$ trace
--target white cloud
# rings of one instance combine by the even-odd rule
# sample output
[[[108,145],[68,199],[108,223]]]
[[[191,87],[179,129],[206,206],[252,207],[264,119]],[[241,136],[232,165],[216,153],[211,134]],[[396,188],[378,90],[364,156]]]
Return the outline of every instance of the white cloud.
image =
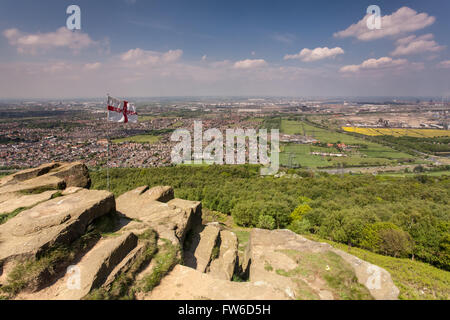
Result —
[[[381,29],[379,30],[375,29],[371,31],[367,26],[367,20],[370,14],[367,15],[361,20],[355,24],[353,24],[346,29],[336,33],[333,35],[338,38],[354,37],[363,41],[368,41],[378,39],[389,36],[396,36],[410,32],[420,30],[433,24],[436,20],[436,18],[425,13],[418,13],[414,10],[408,7],[402,7],[390,15],[382,16],[381,25]]]
[[[207,57],[207,55],[203,55],[201,59],[202,61],[206,61]]]
[[[131,49],[120,56],[121,60],[126,62],[130,62],[137,65],[148,65],[165,64],[178,61],[182,57],[183,51],[179,49],[174,50],[170,50],[164,53],[153,51],[144,50],[139,48]]]
[[[358,65],[348,65],[341,68],[340,71],[346,73],[354,73],[365,70],[370,70],[385,69],[402,66],[406,65],[409,62],[405,59],[393,59],[389,57],[382,57],[378,59],[369,59]]]
[[[320,47],[312,50],[305,48],[298,53],[299,54],[290,55],[286,55],[284,56],[284,60],[295,59],[299,59],[302,61],[306,62],[310,62],[319,60],[327,58],[331,58],[341,54],[344,54],[344,50],[342,48],[338,47],[330,49],[328,47],[320,48]]]
[[[93,63],[88,63],[83,66],[83,69],[90,71],[92,70],[96,70],[100,68],[102,64],[100,62],[97,62]]]
[[[443,61],[438,64],[438,68],[443,68],[450,69],[450,60],[445,60],[447,61]]]
[[[77,52],[96,43],[87,34],[79,32],[73,32],[64,27],[61,27],[54,32],[30,34],[24,33],[14,28],[5,30],[3,34],[8,40],[9,44],[17,48],[18,53],[26,53],[35,54],[41,51],[45,52],[51,49],[58,48],[68,48],[76,52]]]
[[[395,56],[415,54],[419,53],[430,52],[435,52],[443,50],[445,46],[440,46],[437,42],[432,39],[434,38],[433,34],[428,34],[421,36],[417,37],[414,35],[400,39],[396,41],[397,46],[395,50],[390,54]]]
[[[250,69],[262,67],[267,66],[267,62],[263,59],[245,59],[247,60],[238,61],[234,63],[234,68],[237,69]]]

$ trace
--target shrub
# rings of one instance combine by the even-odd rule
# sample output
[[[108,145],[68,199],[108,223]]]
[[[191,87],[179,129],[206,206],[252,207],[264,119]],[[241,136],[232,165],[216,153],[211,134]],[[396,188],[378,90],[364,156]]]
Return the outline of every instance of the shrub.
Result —
[[[275,227],[275,220],[273,217],[266,215],[260,215],[258,221],[258,225],[257,223],[258,228],[273,230]]]
[[[390,255],[396,257],[406,257],[412,253],[413,245],[410,235],[399,228],[399,227],[392,223],[386,222],[378,222],[369,225],[364,228],[362,232],[362,239],[360,245],[365,248],[377,253],[381,253],[386,255]]]
[[[288,228],[292,231],[298,234],[302,234],[309,233],[312,227],[311,224],[308,219],[305,218],[301,220],[296,220],[291,223]]]

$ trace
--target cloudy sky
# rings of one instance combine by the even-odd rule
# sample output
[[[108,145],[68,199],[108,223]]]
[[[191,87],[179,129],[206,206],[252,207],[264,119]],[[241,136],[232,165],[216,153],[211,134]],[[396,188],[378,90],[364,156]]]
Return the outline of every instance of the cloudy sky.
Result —
[[[292,0],[288,1],[236,0],[219,1],[205,0],[94,0],[0,0],[0,98],[49,98],[100,97],[108,93],[117,96],[205,96],[220,95],[361,96],[450,96],[450,0],[373,1],[357,0]],[[70,31],[66,28],[67,6],[77,4],[81,9],[81,30]],[[381,9],[381,30],[367,28],[367,6],[377,4]]]

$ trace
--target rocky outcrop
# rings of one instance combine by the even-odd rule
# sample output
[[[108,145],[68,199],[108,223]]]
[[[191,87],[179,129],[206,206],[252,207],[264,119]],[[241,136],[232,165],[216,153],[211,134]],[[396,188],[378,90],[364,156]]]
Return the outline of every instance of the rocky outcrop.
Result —
[[[73,162],[71,163],[57,163],[56,167],[49,171],[48,175],[51,176],[60,178],[64,180],[66,188],[71,187],[76,187],[89,188],[91,184],[91,180],[89,176],[89,172],[87,167],[83,163],[79,162]]]
[[[58,197],[48,201],[41,203],[30,209],[23,211],[16,216],[0,226],[0,266],[11,260],[20,259],[33,259],[40,253],[53,247],[58,244],[69,243],[78,238],[85,233],[87,226],[95,219],[105,214],[112,212],[115,208],[114,196],[110,193],[106,191],[91,191],[85,189],[76,193],[65,196]]]
[[[32,207],[39,203],[50,199],[57,194],[58,190],[51,190],[41,193],[37,194],[25,195],[18,193],[8,193],[0,194],[0,214],[6,214],[11,213],[18,209],[23,208],[27,208]]]
[[[174,198],[174,191],[170,186],[140,187],[123,194],[116,200],[110,192],[88,190],[90,180],[87,169],[82,163],[51,163],[32,169],[24,170],[0,179],[0,225],[0,288],[10,286],[10,271],[24,264],[36,267],[41,263],[53,263],[25,278],[30,284],[12,295],[18,299],[66,299],[135,297],[139,299],[221,299],[226,300],[305,299],[396,299],[399,293],[387,271],[326,244],[311,241],[288,230],[252,229],[242,264],[239,266],[237,236],[221,223],[202,225],[202,210],[200,202]],[[53,260],[49,258],[52,252],[62,245],[65,256]],[[115,225],[113,230],[106,230],[98,225]],[[246,282],[233,282],[234,275]],[[103,221],[92,223],[101,216]]]
[[[218,242],[220,229],[215,226],[210,225],[205,227],[203,226],[198,226],[193,230],[192,235],[185,246],[187,249],[184,253],[184,261],[185,265],[195,269],[201,272],[205,272],[211,261],[212,260],[213,250],[216,246]]]
[[[117,198],[117,212],[127,218],[136,220],[125,227],[124,230],[136,231],[138,233],[147,227],[151,227],[158,233],[160,237],[170,240],[173,244],[182,245],[185,237],[192,225],[193,221],[201,218],[196,216],[201,215],[201,203],[199,202],[177,199],[173,199],[167,202],[156,201],[155,199],[162,199],[166,200],[173,195],[173,190],[169,187],[158,187],[149,189],[146,185],[125,193]]]
[[[31,299],[60,300],[79,300],[83,298],[93,289],[98,288],[104,284],[108,277],[115,268],[137,245],[137,237],[132,233],[126,233],[118,237],[106,238],[101,240],[89,251],[83,256],[79,262],[69,267],[63,277],[59,278],[55,283],[36,293],[20,295],[19,299]]]
[[[374,298],[378,300],[394,300],[398,298],[399,290],[394,284],[390,275],[386,270],[356,257],[343,251],[334,248],[331,250],[342,257],[345,261],[351,265],[359,282],[367,287]]]
[[[48,190],[52,190],[63,189],[67,187],[74,187],[89,188],[91,183],[87,167],[82,162],[64,163],[54,162],[56,163],[44,164],[37,168],[29,169],[18,172],[0,179],[0,194],[13,193],[39,193]]]
[[[276,230],[272,231],[257,229],[253,229],[251,232],[244,266],[247,270],[250,282],[264,281],[285,292],[291,297],[299,299],[368,299],[372,297],[376,299],[396,299],[399,292],[388,273],[383,269],[361,260],[327,244],[311,241],[288,230]]]
[[[28,180],[45,174],[56,167],[57,167],[57,163],[48,163],[35,168],[26,169],[0,179],[0,186],[1,186],[12,183],[17,182]]]
[[[236,236],[233,232],[226,230],[221,230],[220,233],[220,239],[219,256],[210,263],[210,267],[208,273],[212,276],[219,279],[230,280],[232,279],[235,271],[237,261],[238,253],[238,241]]]
[[[291,299],[284,292],[263,282],[252,283],[246,282],[235,282],[218,279],[206,274],[185,266],[177,265],[161,282],[152,292],[145,297],[145,299],[152,300],[280,300]]]

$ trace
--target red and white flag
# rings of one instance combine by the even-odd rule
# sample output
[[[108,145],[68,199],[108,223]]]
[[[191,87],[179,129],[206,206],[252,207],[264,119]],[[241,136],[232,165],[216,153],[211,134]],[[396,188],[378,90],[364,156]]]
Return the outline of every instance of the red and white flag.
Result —
[[[107,108],[108,112],[108,121],[118,122],[121,123],[125,123],[129,122],[136,123],[138,120],[138,115],[135,108],[134,104],[129,103],[128,101],[124,101],[108,96]]]

